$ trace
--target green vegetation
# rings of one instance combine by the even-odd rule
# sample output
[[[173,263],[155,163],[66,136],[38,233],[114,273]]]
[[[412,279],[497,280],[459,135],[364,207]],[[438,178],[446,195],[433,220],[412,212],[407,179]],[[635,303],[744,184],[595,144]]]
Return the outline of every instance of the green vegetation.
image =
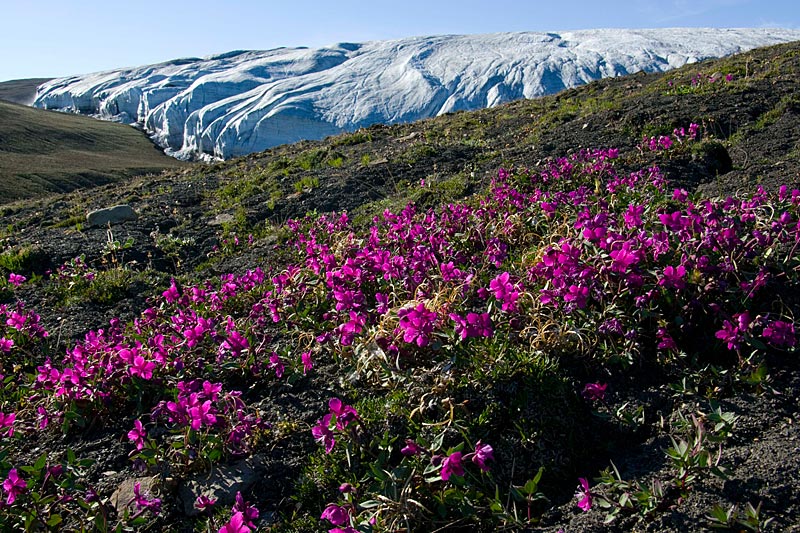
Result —
[[[23,105],[29,105],[34,99],[37,87],[51,78],[29,78],[25,79],[12,80],[4,82],[0,82],[0,100],[4,100],[10,102]]]
[[[0,253],[0,274],[8,275],[9,273],[24,274],[28,274],[36,272],[37,268],[44,259],[42,251],[33,245],[26,245],[24,246],[11,248]]]
[[[88,117],[41,110],[0,101],[0,202],[64,192],[119,181],[138,174],[158,172],[167,168],[181,167],[186,165],[163,154],[143,133],[129,126],[96,120]]]
[[[319,186],[319,178],[315,177],[306,176],[297,181],[293,185],[295,192],[300,193],[304,192],[306,190],[310,190],[315,188]]]

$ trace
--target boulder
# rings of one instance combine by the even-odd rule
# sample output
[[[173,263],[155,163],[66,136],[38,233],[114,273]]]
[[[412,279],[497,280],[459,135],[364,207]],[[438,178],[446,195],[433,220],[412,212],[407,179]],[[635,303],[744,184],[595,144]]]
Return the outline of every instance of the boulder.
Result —
[[[127,509],[135,510],[135,485],[139,482],[140,488],[140,494],[150,496],[157,491],[156,477],[140,477],[124,480],[118,487],[111,497],[111,503],[120,515]]]
[[[266,468],[263,456],[257,455],[213,470],[211,474],[198,475],[185,481],[178,489],[178,497],[183,504],[184,512],[187,516],[195,516],[201,512],[194,506],[198,497],[202,495],[216,500],[216,505],[220,507],[228,507],[234,503],[237,492],[246,493],[263,475]]]
[[[110,224],[115,224],[126,221],[137,219],[137,214],[129,204],[122,204],[111,207],[95,210],[88,213],[86,217],[88,224],[93,227],[101,227]]]

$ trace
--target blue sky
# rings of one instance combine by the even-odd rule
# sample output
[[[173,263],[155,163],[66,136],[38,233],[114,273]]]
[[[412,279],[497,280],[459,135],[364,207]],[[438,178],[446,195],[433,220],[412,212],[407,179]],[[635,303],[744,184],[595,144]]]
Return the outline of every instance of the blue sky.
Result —
[[[158,62],[181,57],[203,56],[239,49],[268,49],[283,46],[317,47],[344,41],[356,42],[424,35],[521,31],[551,31],[600,28],[717,27],[778,27],[800,29],[800,13],[795,0],[638,0],[628,1],[568,0],[494,0],[490,1],[462,0],[327,1],[293,0],[282,2],[250,0],[78,0],[71,2],[44,0],[33,2],[4,0],[2,27],[0,31],[0,81],[32,77],[56,77]]]

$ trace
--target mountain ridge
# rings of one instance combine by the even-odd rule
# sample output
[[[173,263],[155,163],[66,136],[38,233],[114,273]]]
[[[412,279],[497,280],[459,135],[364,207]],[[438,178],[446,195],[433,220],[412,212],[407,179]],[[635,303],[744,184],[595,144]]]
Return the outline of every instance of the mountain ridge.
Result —
[[[378,123],[403,123],[455,111],[490,107],[513,100],[545,95],[601,78],[643,71],[664,71],[690,63],[800,38],[800,31],[752,29],[686,29],[630,30],[607,29],[551,33],[526,32],[422,37],[360,43],[340,43],[321,48],[281,48],[264,51],[235,51],[202,58],[190,58],[53,80],[40,86],[33,106],[95,115],[100,118],[140,124],[167,153],[180,159],[211,158],[226,159],[297,141],[318,139]]]

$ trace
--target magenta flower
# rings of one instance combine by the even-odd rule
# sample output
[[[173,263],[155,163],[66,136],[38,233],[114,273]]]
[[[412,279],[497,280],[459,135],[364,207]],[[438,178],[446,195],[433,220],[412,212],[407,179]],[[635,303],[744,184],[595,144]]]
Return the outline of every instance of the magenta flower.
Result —
[[[269,367],[274,369],[276,377],[280,379],[284,375],[285,367],[277,353],[273,352],[269,359]]]
[[[462,461],[462,452],[455,452],[444,459],[441,474],[442,480],[447,481],[452,475],[459,476],[464,476],[464,469]]]
[[[359,531],[352,527],[348,526],[344,528],[333,528],[329,530],[328,529],[328,533],[359,533]]]
[[[358,418],[358,413],[351,405],[345,405],[339,398],[333,398],[329,400],[329,408],[332,414],[336,416],[336,428],[340,430],[346,428],[349,423]]]
[[[587,383],[582,391],[582,395],[585,399],[590,400],[604,400],[607,384],[593,383]]]
[[[436,312],[428,310],[422,302],[413,308],[403,308],[398,311],[399,323],[400,329],[404,331],[403,340],[408,343],[414,343],[421,347],[427,346],[430,341],[429,337],[433,330],[437,316]]]
[[[492,337],[494,332],[492,323],[488,312],[479,314],[470,311],[465,318],[455,313],[450,313],[449,316],[456,324],[455,329],[456,334],[460,336],[461,340],[474,337],[483,337],[488,338]]]
[[[493,448],[487,444],[482,444],[480,440],[475,444],[475,450],[471,457],[472,462],[478,466],[481,470],[485,472],[489,470],[489,468],[486,464],[487,461],[494,460],[493,453]]]
[[[340,342],[343,346],[347,346],[351,345],[355,337],[359,333],[361,333],[366,322],[366,316],[350,310],[349,315],[349,319],[346,323],[338,325],[337,330],[340,335]],[[319,341],[324,336],[320,336],[317,341]]]
[[[134,428],[127,433],[129,440],[135,443],[137,450],[142,450],[145,445],[144,439],[147,437],[147,433],[142,424],[140,420],[134,420]]]
[[[13,347],[14,343],[13,339],[8,339],[4,337],[0,337],[0,352],[5,353],[9,353]]]
[[[208,330],[208,324],[206,323],[211,321],[204,321],[192,327],[184,330],[183,335],[186,340],[187,347],[191,348],[198,344],[202,339],[205,334]]]
[[[762,335],[771,345],[778,347],[792,347],[796,345],[796,340],[794,324],[779,320],[777,320],[770,323],[763,329]]]
[[[663,277],[659,279],[658,284],[667,288],[678,289],[682,289],[686,286],[684,279],[686,275],[686,269],[682,264],[677,267],[670,266],[664,268],[663,273]]]
[[[38,429],[46,429],[49,424],[49,417],[47,411],[41,406],[37,407],[37,411]]]
[[[163,291],[162,295],[168,303],[174,303],[179,299],[180,295],[178,290],[174,279],[173,279],[170,286],[167,290]]]
[[[317,442],[324,445],[326,453],[330,453],[335,445],[335,438],[333,432],[330,428],[330,422],[333,415],[327,414],[318,421],[317,425],[312,428],[312,434]]]
[[[218,533],[249,533],[252,531],[246,524],[244,514],[241,512],[234,512],[229,521],[218,530]]]
[[[310,352],[303,352],[301,355],[301,360],[303,367],[303,373],[305,374],[310,371],[313,367],[313,362],[312,357]]]
[[[27,487],[27,482],[18,475],[17,469],[11,469],[8,474],[8,476],[3,482],[2,486],[7,495],[6,504],[9,505],[13,504],[15,500]]]
[[[245,501],[241,493],[237,491],[235,498],[235,504],[231,511],[242,514],[243,523],[250,528],[255,528],[254,521],[257,520],[260,514],[257,508]]]
[[[630,204],[623,217],[624,222],[628,227],[635,228],[640,227],[643,223],[641,217],[644,212],[644,206]]]
[[[674,340],[668,332],[666,328],[660,327],[657,331],[657,336],[659,340],[657,347],[660,350],[673,350],[677,349],[677,345]]]
[[[209,497],[205,495],[201,495],[196,498],[196,500],[193,506],[199,510],[204,511],[209,508],[216,504],[217,499],[213,498],[209,498]]]
[[[576,496],[579,500],[577,504],[579,508],[586,512],[590,510],[592,506],[592,496],[587,478],[579,478],[579,490],[576,494]]]
[[[9,437],[13,436],[14,432],[14,428],[13,425],[15,421],[16,417],[16,413],[12,413],[6,414],[0,412],[0,429],[8,428],[5,434]]]
[[[237,331],[235,330],[229,330],[228,337],[220,346],[220,354],[228,351],[236,357],[240,356],[242,352],[249,348],[249,343],[246,337]]]
[[[159,513],[161,509],[161,500],[158,498],[150,497],[150,495],[143,495],[140,491],[141,489],[139,481],[134,484],[134,499],[138,510],[148,509],[155,514]]]
[[[220,393],[222,389],[222,383],[212,383],[207,380],[205,380],[202,385],[202,389],[203,395],[213,401],[217,401]]]
[[[188,410],[191,421],[191,428],[196,431],[200,430],[203,425],[210,426],[216,424],[217,419],[214,413],[215,409],[212,407],[210,399],[205,401],[206,402],[200,403],[199,402]]]
[[[624,273],[628,271],[630,267],[638,263],[641,259],[641,251],[631,249],[631,244],[629,241],[625,241],[620,248],[617,249],[610,252],[609,255],[613,261],[611,268],[612,272]]]
[[[384,294],[380,293],[375,293],[375,297],[377,305],[376,306],[376,311],[380,314],[384,314],[389,310],[388,303],[388,296]]]
[[[492,292],[497,300],[501,301],[501,310],[511,312],[516,311],[516,303],[519,297],[519,293],[516,287],[510,280],[510,272],[504,272],[491,281],[489,288]]]
[[[24,276],[13,273],[9,274],[8,282],[12,285],[16,287],[20,286],[23,283],[28,279]]]
[[[133,363],[129,368],[129,373],[133,376],[137,376],[148,381],[152,378],[156,365],[154,362],[145,360],[143,356],[138,355],[134,357]]]
[[[329,504],[323,512],[320,518],[328,520],[334,525],[344,525],[349,519],[349,515],[346,509],[340,506],[333,504]]]
[[[589,288],[572,284],[568,288],[563,297],[565,302],[574,306],[580,309],[586,308],[589,296]]]
[[[424,449],[419,446],[414,440],[410,439],[406,439],[406,446],[401,449],[401,454],[406,456],[419,455],[423,453]]]
[[[735,324],[727,320],[723,321],[723,328],[715,333],[715,337],[726,343],[728,350],[739,350],[743,339],[742,330]]]
[[[28,317],[17,312],[12,312],[6,322],[7,325],[21,331],[23,328]]]

